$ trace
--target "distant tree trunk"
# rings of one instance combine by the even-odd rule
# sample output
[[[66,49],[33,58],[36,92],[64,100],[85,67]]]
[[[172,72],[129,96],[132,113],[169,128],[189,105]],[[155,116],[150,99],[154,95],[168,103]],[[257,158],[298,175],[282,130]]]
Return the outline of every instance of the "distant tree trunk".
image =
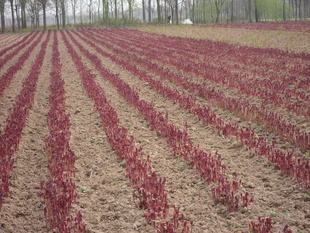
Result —
[[[164,13],[165,23],[167,23],[167,0],[164,0]]]
[[[234,20],[234,0],[231,0],[231,22],[235,21]]]
[[[129,10],[128,8],[129,15],[128,15],[130,20],[132,20],[132,0],[128,0],[128,6]]]
[[[121,0],[121,7],[122,19],[124,19],[124,7],[123,0]],[[130,18],[130,17],[129,16],[129,18]]]
[[[17,26],[18,30],[20,30],[20,20],[18,6],[19,5],[15,4],[15,12],[16,16]]]
[[[295,0],[295,7],[294,5],[295,9],[295,21],[297,21],[298,13],[298,7],[297,0]]]
[[[40,7],[39,9],[39,3],[37,2],[35,9],[35,14],[36,24],[36,28],[39,28],[40,26],[40,17],[39,14],[40,16],[39,11]]]
[[[299,0],[298,10],[299,8],[298,12],[299,10],[299,18],[301,21],[302,17],[301,4],[301,0]]]
[[[248,0],[248,14],[250,24],[252,21],[251,15],[252,9],[252,0]]]
[[[218,4],[220,4],[216,1],[215,0],[216,12],[216,23],[220,22],[219,21],[220,12],[220,8]]]
[[[117,13],[117,0],[114,1],[114,7],[115,13],[114,17],[115,15],[115,19],[117,19],[118,18]]]
[[[22,28],[27,28],[26,12],[26,0],[22,0],[23,1],[20,1],[21,7],[21,11],[22,17],[21,15],[22,19]]]
[[[174,10],[173,6],[171,5],[170,4],[171,17],[171,21],[174,22],[175,21]]]
[[[65,28],[66,24],[66,13],[65,4],[65,0],[61,0],[61,4],[62,18],[62,27]]]
[[[76,3],[77,0],[71,0],[71,3],[73,15],[73,20],[75,26],[76,23],[76,5],[77,1]],[[98,12],[99,13],[99,10],[98,8]],[[98,14],[98,16],[100,15]]]
[[[158,22],[161,23],[161,15],[160,4],[160,0],[156,0],[157,4],[157,14]]]
[[[145,13],[145,0],[142,0],[142,9],[143,13],[142,11],[143,18],[143,22],[147,21],[146,20]]]
[[[179,20],[178,9],[178,0],[175,0],[175,20],[176,24],[179,24]]]
[[[258,13],[257,0],[254,0],[254,10],[255,18],[255,22],[258,22],[259,20]]]
[[[43,14],[43,20],[44,30],[46,30],[46,3],[44,3],[42,4]]]
[[[105,11],[105,7],[106,5],[105,0],[102,0],[102,12],[103,22],[106,18]]]
[[[12,31],[15,32],[15,22],[14,13],[14,9],[13,0],[10,0],[11,11],[12,21]]]
[[[203,0],[203,22],[206,23],[206,0]]]
[[[286,21],[286,13],[285,4],[285,0],[281,0],[283,1],[282,16],[283,14],[283,21]]]
[[[149,0],[148,3],[148,20],[150,24],[152,20],[151,12],[152,13],[151,11],[152,9],[151,4],[151,0]]]
[[[0,1],[0,12],[1,28],[1,33],[4,33],[5,31],[5,16],[4,11],[5,1],[3,0],[4,1]]]
[[[195,17],[195,0],[191,0],[193,1],[192,4],[192,22],[195,23],[196,22]]]
[[[57,28],[59,31],[59,11],[58,0],[55,0],[55,4],[56,16],[56,20]]]

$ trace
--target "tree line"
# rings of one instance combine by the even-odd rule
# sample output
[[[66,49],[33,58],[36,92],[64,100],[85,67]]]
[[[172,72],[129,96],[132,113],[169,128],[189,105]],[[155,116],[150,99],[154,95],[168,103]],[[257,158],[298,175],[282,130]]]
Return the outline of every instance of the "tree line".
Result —
[[[173,23],[178,24],[185,19],[189,19],[194,23],[200,24],[207,23],[255,22],[281,20],[298,20],[305,19],[310,17],[310,0],[0,0],[0,11],[1,33],[10,28],[13,32],[29,27],[46,29],[47,25],[47,14],[51,15],[54,19],[53,23],[59,28],[64,27],[69,24],[78,24],[111,23],[119,21],[125,22],[162,23]],[[6,20],[10,18],[10,27],[6,27]],[[49,8],[49,13],[46,12]]]

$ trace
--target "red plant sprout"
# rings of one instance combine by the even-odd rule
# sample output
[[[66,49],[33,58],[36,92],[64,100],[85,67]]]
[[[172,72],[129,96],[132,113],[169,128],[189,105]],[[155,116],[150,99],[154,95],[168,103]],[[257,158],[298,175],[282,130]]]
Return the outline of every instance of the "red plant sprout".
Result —
[[[309,160],[300,156],[299,154],[285,151],[279,149],[272,144],[270,144],[266,138],[256,135],[252,129],[238,126],[238,125],[225,121],[211,109],[205,106],[201,106],[196,103],[195,97],[182,94],[165,86],[160,82],[151,78],[150,76],[136,67],[118,57],[104,51],[92,42],[84,37],[79,37],[84,40],[100,53],[110,58],[114,62],[122,66],[131,72],[137,77],[148,83],[151,87],[164,96],[180,104],[180,105],[199,117],[204,123],[212,125],[225,136],[238,138],[245,146],[264,156],[278,167],[283,173],[294,177],[306,188],[310,188],[310,169]],[[309,136],[305,134],[305,139],[303,139],[299,142],[305,141],[305,145],[309,145]],[[93,37],[90,37],[95,41],[102,42]],[[91,60],[94,56],[90,55]],[[96,65],[99,63],[96,60]]]
[[[32,32],[30,33],[25,36],[20,40],[19,41],[8,46],[0,50],[0,56],[2,56],[7,52],[12,50],[13,48],[15,53],[15,49],[14,48],[18,47],[19,49],[23,47],[19,47],[19,45],[21,45],[25,46],[25,42],[29,43],[28,39],[32,40],[33,39],[33,35],[37,33]]]
[[[53,229],[57,229],[57,232],[62,233],[83,233],[87,231],[80,212],[77,212],[74,217],[71,213],[73,204],[76,200],[77,196],[75,189],[74,176],[74,168],[75,156],[69,145],[70,133],[69,127],[70,123],[69,117],[66,113],[64,99],[65,97],[64,82],[61,78],[61,70],[60,55],[58,45],[57,33],[54,31],[54,36],[52,58],[52,71],[50,72],[51,80],[50,88],[51,92],[49,99],[50,107],[48,114],[48,120],[49,134],[46,140],[45,149],[48,155],[48,164],[49,176],[47,181],[41,183],[41,195],[44,200],[45,205],[44,210],[45,215],[49,223]]]
[[[0,97],[2,97],[4,91],[9,85],[17,72],[22,69],[23,66],[26,61],[30,56],[34,49],[42,39],[44,33],[41,32],[36,40],[32,42],[28,48],[23,52],[15,63],[15,64],[10,67],[2,76],[0,79]]]
[[[104,77],[115,86],[118,92],[131,104],[136,107],[146,120],[148,121],[150,128],[165,137],[174,154],[179,156],[189,162],[192,166],[198,170],[204,180],[209,183],[214,182],[218,183],[219,188],[214,190],[215,193],[222,193],[219,195],[214,195],[215,199],[221,196],[225,193],[225,196],[229,197],[233,196],[233,198],[221,198],[220,202],[227,205],[230,211],[235,211],[241,206],[246,207],[251,202],[242,202],[240,205],[241,197],[247,193],[242,191],[237,187],[233,185],[235,181],[228,181],[224,172],[225,169],[217,153],[214,155],[209,152],[205,152],[193,144],[186,131],[178,129],[178,128],[167,120],[167,115],[160,112],[157,112],[152,104],[144,100],[140,100],[138,93],[133,90],[130,86],[123,81],[116,75],[112,73],[103,66],[102,63],[98,57],[87,50],[69,33],[68,33],[72,41],[90,61],[94,63],[97,69],[101,74]],[[236,187],[235,189],[223,188],[224,187]],[[188,103],[189,105],[191,103],[189,98]]]
[[[288,227],[290,226],[286,225],[285,226],[282,232],[283,233],[293,233],[293,231]]]
[[[271,233],[272,231],[272,219],[269,217],[260,217],[259,216],[258,221],[251,221],[249,225],[249,229],[254,233]]]
[[[150,51],[150,46],[144,45],[138,42],[131,46],[127,39],[125,43],[117,37],[111,37],[111,33],[102,35],[96,34],[92,31],[87,31],[88,37],[95,41],[105,45],[124,58],[132,63],[142,66],[158,75],[163,80],[167,79],[175,84],[209,100],[211,100],[222,107],[227,109],[240,115],[245,119],[250,120],[254,118],[257,122],[263,123],[267,128],[277,132],[282,138],[287,139],[301,148],[306,150],[310,148],[310,134],[301,130],[291,123],[290,123],[278,114],[270,111],[268,107],[263,105],[255,105],[245,98],[240,99],[238,98],[226,96],[223,92],[217,91],[207,85],[195,83],[193,81],[175,73],[159,65],[153,61],[156,57],[158,61],[162,60],[162,54],[158,53],[158,49]],[[141,57],[141,52],[138,48],[143,47],[142,55],[150,59],[148,60]],[[278,89],[283,90],[282,86]],[[104,40],[100,40],[99,38],[104,38]]]
[[[272,233],[273,223],[271,217],[259,217],[257,221],[251,221],[249,225],[249,230],[254,233]],[[290,226],[286,225],[285,226],[281,232],[282,233],[293,233],[293,231],[288,227]]]
[[[9,179],[13,168],[14,160],[13,156],[17,149],[22,135],[22,131],[26,123],[28,115],[33,103],[36,87],[46,50],[48,42],[50,38],[50,31],[42,43],[39,52],[36,56],[30,72],[22,85],[22,89],[16,99],[11,114],[6,120],[5,128],[0,136],[0,210],[4,200],[8,195],[9,191]],[[26,60],[31,52],[35,47],[38,44],[35,41],[20,58],[18,62],[13,67],[20,69],[22,65],[22,61]],[[12,66],[7,73],[0,80],[0,98],[5,88],[9,84],[10,80],[3,80],[5,76],[16,72],[11,70]],[[37,42],[42,38],[43,34],[42,32],[40,37],[39,37]],[[7,76],[10,78],[14,76]]]
[[[145,211],[144,217],[150,225],[154,226],[157,232],[166,233],[177,233],[179,232],[190,233],[190,225],[186,219],[177,216],[182,216],[181,213],[175,211],[176,209],[168,204],[167,195],[165,188],[165,180],[159,176],[153,169],[150,160],[143,161],[141,160],[142,154],[141,148],[137,148],[133,138],[128,135],[127,129],[120,126],[117,114],[108,101],[105,96],[104,90],[95,82],[93,74],[86,67],[83,63],[80,57],[69,42],[64,32],[61,32],[67,49],[81,77],[83,85],[88,95],[94,102],[96,108],[99,113],[103,128],[107,137],[108,141],[119,158],[121,160],[125,161],[126,175],[136,191],[134,195],[137,205]],[[172,218],[170,217],[172,213]]]

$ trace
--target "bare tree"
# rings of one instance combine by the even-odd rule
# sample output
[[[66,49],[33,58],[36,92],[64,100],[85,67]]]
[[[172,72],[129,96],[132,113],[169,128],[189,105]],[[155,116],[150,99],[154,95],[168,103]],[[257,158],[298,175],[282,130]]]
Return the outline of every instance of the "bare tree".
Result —
[[[178,8],[178,0],[175,0],[175,18],[176,24],[179,24],[179,20],[178,11],[179,13]]]
[[[59,0],[52,0],[54,1],[56,14],[55,15],[57,28],[59,31],[60,26],[59,25]]]
[[[20,20],[19,9],[19,5],[17,1],[15,1],[15,12],[16,16],[17,26],[18,30],[20,30]]]
[[[121,7],[122,19],[124,19],[124,4],[123,0],[121,0]],[[129,18],[130,18],[130,17],[129,16]]]
[[[26,6],[27,0],[20,0],[19,3],[20,1],[21,13],[21,24],[22,28],[26,28],[27,27],[26,12]]]
[[[14,1],[13,0],[9,0],[11,9],[12,24],[12,31],[15,32],[15,23],[14,8]]]
[[[252,22],[251,11],[252,13],[252,0],[248,0],[248,12],[249,22]]]
[[[60,0],[61,8],[62,21],[62,25],[64,29],[66,25],[66,13],[65,0]]]
[[[133,0],[127,0],[128,6],[128,14],[130,15],[128,15],[130,22],[132,20],[133,12]]]
[[[152,11],[151,0],[149,0],[148,3],[148,22],[151,23],[152,19]]]
[[[143,18],[143,22],[147,21],[146,20],[145,13],[145,0],[142,0],[142,9],[143,13],[142,11]]]
[[[118,17],[117,13],[118,11],[117,4],[117,0],[114,0],[114,4],[115,16],[114,14],[115,18],[116,20]]]
[[[89,7],[89,22],[91,25],[92,21],[92,0],[89,0],[88,9]]]
[[[216,10],[216,23],[220,22],[219,21],[219,17],[223,6],[225,2],[225,0],[214,0],[214,2]]]
[[[259,20],[258,13],[257,0],[254,0],[254,10],[255,18],[255,22],[258,22]]]
[[[5,31],[5,16],[4,12],[5,8],[5,0],[0,0],[0,11],[1,27],[1,33],[4,33]]]
[[[158,21],[160,24],[161,20],[161,13],[160,4],[160,0],[156,0],[157,6],[157,15]]]
[[[43,22],[44,30],[46,30],[46,7],[48,0],[39,0],[40,4],[41,2],[43,13]]]
[[[71,4],[73,16],[74,24],[76,24],[76,10],[77,0],[71,0]]]

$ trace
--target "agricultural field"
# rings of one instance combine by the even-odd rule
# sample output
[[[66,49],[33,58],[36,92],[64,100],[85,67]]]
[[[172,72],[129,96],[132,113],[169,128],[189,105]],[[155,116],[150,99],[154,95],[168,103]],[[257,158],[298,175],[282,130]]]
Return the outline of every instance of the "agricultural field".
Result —
[[[226,27],[205,26],[152,26],[126,29],[86,27],[81,29],[0,35],[0,233],[139,233],[225,233],[240,232],[268,233],[272,232],[291,233],[310,233],[310,42],[309,23],[285,25],[263,24]]]

